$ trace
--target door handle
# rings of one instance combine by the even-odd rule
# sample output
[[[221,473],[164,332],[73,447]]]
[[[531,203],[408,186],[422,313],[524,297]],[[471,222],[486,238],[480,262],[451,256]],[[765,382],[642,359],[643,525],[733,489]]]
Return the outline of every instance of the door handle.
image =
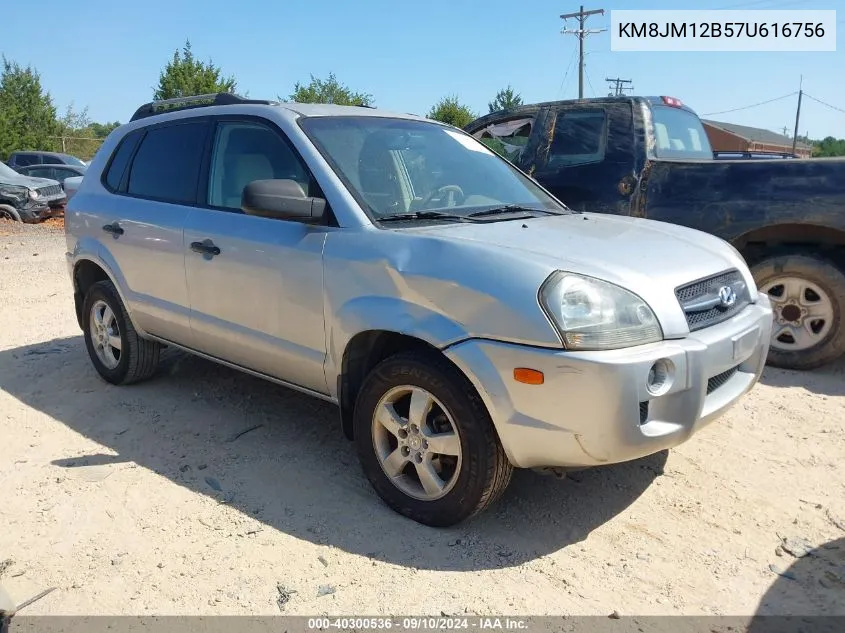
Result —
[[[205,255],[215,256],[220,254],[221,252],[220,248],[213,244],[213,242],[209,239],[207,239],[202,242],[192,242],[190,246],[192,251]]]
[[[117,222],[112,222],[114,223],[103,225],[102,229],[107,232],[110,233],[116,237],[120,235],[124,234],[124,229],[120,227]]]

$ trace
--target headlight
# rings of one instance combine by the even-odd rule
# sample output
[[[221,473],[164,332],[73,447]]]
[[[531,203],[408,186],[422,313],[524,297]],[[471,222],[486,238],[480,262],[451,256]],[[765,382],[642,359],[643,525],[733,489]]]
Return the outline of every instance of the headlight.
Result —
[[[38,192],[37,191],[32,189],[28,189],[28,195],[31,200],[37,200],[39,196]]]
[[[662,329],[652,309],[638,296],[616,285],[594,278],[558,271],[549,277],[539,292],[541,304],[558,328],[568,349],[583,350],[606,350],[623,348],[660,341],[663,337]]]

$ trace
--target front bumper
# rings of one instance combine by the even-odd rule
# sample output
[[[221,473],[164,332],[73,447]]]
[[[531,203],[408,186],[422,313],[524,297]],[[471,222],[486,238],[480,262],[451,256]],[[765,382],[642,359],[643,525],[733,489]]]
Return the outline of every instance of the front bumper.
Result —
[[[18,210],[23,222],[37,223],[53,217],[62,217],[64,213],[66,198],[63,197],[46,201],[36,201]]]
[[[587,467],[633,460],[680,444],[721,415],[756,384],[764,368],[769,347],[773,316],[767,295],[759,293],[757,302],[726,322],[690,334],[687,338],[620,350],[597,352],[552,350],[484,340],[468,340],[446,350],[446,354],[469,377],[484,400],[509,459],[516,467]],[[647,387],[649,373],[656,361],[667,359],[671,378],[659,396],[652,395]],[[532,368],[543,372],[545,379],[543,385],[526,385],[513,379],[514,368]]]

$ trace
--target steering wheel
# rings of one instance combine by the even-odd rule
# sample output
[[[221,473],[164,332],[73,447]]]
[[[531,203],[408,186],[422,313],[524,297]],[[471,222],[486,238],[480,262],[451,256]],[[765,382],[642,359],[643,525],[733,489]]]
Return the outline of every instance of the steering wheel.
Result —
[[[466,197],[462,189],[457,185],[445,185],[433,189],[423,200],[419,207],[425,209],[432,201],[436,200],[445,202],[442,206],[451,207],[459,205],[464,201]],[[456,200],[456,196],[460,196],[460,200]]]

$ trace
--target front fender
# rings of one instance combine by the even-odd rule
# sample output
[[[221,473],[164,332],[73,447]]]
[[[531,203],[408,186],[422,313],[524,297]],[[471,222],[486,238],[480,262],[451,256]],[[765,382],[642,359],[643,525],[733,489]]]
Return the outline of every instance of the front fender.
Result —
[[[367,331],[380,330],[394,332],[416,338],[441,349],[471,336],[464,326],[445,315],[403,299],[381,296],[362,296],[350,300],[334,312],[328,331],[328,359],[329,371],[327,377],[330,388],[336,384],[336,377],[340,372],[344,352],[351,339],[357,334]]]

